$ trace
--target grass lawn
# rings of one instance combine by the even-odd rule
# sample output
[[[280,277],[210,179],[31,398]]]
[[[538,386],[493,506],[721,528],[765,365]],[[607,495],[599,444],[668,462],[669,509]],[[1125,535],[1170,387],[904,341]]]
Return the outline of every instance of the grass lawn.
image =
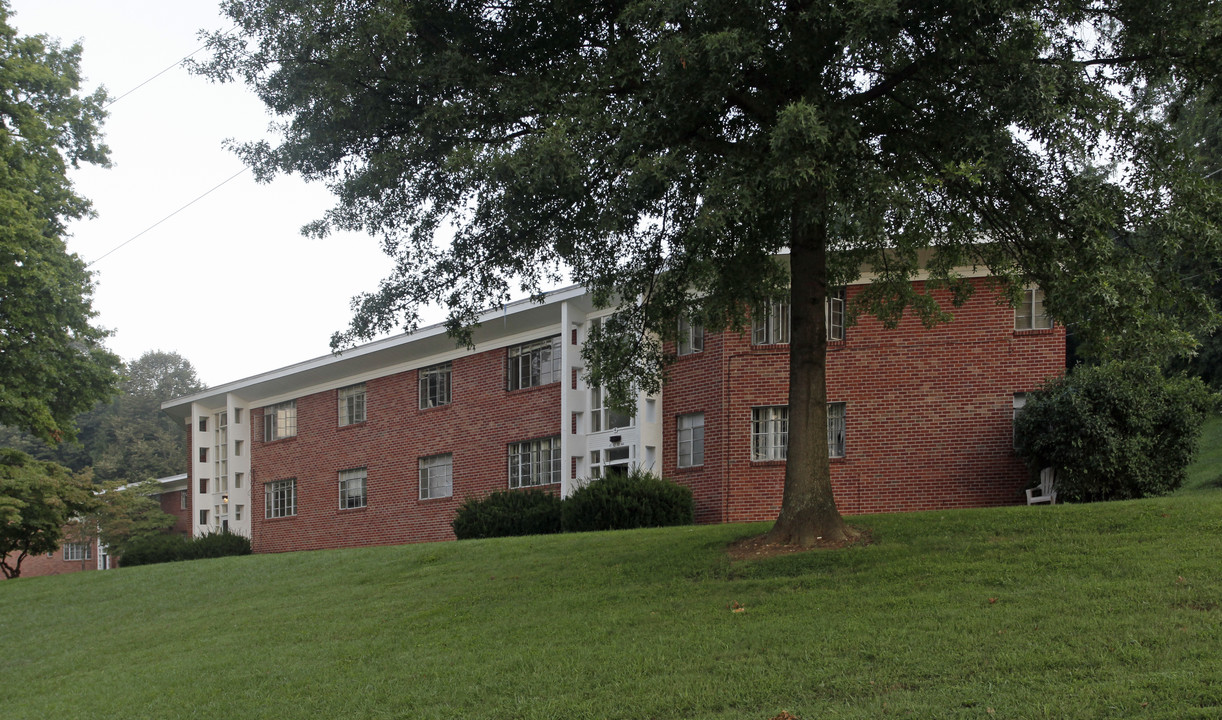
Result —
[[[874,545],[731,564],[722,550],[729,540],[763,531],[764,526],[707,526],[228,558],[0,583],[0,672],[6,683],[0,714],[5,719],[82,718],[620,718],[769,720],[784,710],[800,718],[1222,718],[1222,492],[1212,480],[1222,474],[1222,421],[1210,425],[1212,465],[1176,496],[1145,501],[854,517],[874,530]]]

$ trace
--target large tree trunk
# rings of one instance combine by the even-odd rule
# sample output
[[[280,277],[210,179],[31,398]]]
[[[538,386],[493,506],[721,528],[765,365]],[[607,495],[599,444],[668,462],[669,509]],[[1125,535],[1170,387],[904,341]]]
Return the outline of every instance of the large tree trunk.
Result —
[[[813,221],[802,212],[795,212],[790,247],[791,279],[790,287],[791,323],[789,372],[789,416],[787,462],[781,511],[768,537],[771,542],[811,546],[817,543],[845,540],[849,533],[833,499],[827,441],[827,404],[826,381],[827,337],[825,308],[827,293],[827,226],[822,220]]]

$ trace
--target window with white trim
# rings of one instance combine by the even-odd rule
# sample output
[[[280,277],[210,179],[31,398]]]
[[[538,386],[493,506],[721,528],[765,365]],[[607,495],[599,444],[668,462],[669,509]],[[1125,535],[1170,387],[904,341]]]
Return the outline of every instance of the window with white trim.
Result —
[[[218,491],[223,492],[228,490],[228,427],[227,412],[220,412],[215,415],[214,442],[214,474],[218,482]]]
[[[338,475],[339,487],[339,509],[345,509],[364,508],[367,504],[367,473],[365,468],[359,468],[340,471]]]
[[[704,427],[705,417],[703,412],[678,415],[677,420],[678,467],[691,467],[703,465],[704,457]]]
[[[590,478],[595,479],[610,477],[623,477],[630,472],[633,459],[631,446],[627,445],[591,451]]]
[[[92,543],[66,543],[63,547],[64,561],[80,561],[92,559]]]
[[[269,442],[295,436],[297,432],[297,413],[296,400],[289,401],[266,407],[264,411],[264,441]]]
[[[841,402],[827,404],[827,429],[829,458],[840,458],[845,456],[846,418],[846,404]]]
[[[452,496],[452,469],[453,459],[452,454],[440,454],[419,459],[419,496],[421,500],[448,497]]]
[[[425,409],[451,404],[452,370],[452,362],[446,362],[424,368],[419,371],[419,409]]]
[[[786,344],[790,343],[791,310],[789,301],[777,301],[757,309],[752,318],[752,345],[779,344]],[[838,287],[830,290],[825,303],[825,322],[828,342],[843,341],[845,336],[846,287]]]
[[[786,459],[789,428],[789,417],[788,406],[769,406],[752,408],[752,460],[757,461],[780,460]],[[829,457],[834,458],[844,457],[846,444],[846,404],[841,402],[827,404],[827,436]]]
[[[510,347],[508,351],[507,389],[514,390],[544,385],[561,380],[560,364],[561,358],[560,335],[546,339]]]
[[[200,509],[199,512],[199,525],[205,527],[206,527],[208,523],[209,511],[206,509]]]
[[[188,509],[188,491],[184,490],[180,492],[180,510],[184,510]]]
[[[1014,329],[1018,331],[1048,329],[1052,328],[1052,318],[1046,313],[1045,304],[1045,295],[1043,290],[1035,287],[1028,287],[1022,291],[1020,304],[1015,310],[1015,322]]]
[[[528,441],[509,444],[509,465],[508,472],[510,488],[528,487],[559,483],[561,479],[561,459],[560,436],[555,436]]]
[[[590,389],[591,405],[590,411],[591,423],[591,432],[597,432],[630,427],[634,425],[635,416],[612,408],[608,404],[608,392],[602,388],[595,386]]]
[[[238,503],[235,507],[235,521],[241,522],[244,509],[244,505]]]
[[[692,321],[686,318],[679,318],[678,323],[677,356],[683,356],[703,351],[704,328],[701,323]]]
[[[337,391],[338,409],[338,426],[344,426],[366,422],[366,388],[364,383],[360,383],[341,388]]]
[[[788,433],[788,406],[767,406],[753,408],[751,436],[752,461],[784,460],[786,456]]]
[[[265,517],[269,519],[293,516],[297,514],[297,488],[296,479],[287,479],[265,483]]]

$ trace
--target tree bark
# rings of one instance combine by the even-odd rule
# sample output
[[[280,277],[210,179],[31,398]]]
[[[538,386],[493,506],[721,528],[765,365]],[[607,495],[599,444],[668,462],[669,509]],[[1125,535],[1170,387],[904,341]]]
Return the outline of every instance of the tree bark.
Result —
[[[851,535],[837,508],[832,491],[828,448],[826,443],[827,415],[826,373],[827,339],[825,308],[827,295],[827,224],[821,217],[812,218],[800,209],[793,212],[790,248],[791,279],[790,286],[791,320],[789,371],[789,418],[787,460],[781,511],[768,537],[770,542],[811,546],[821,542],[835,542],[847,539]]]

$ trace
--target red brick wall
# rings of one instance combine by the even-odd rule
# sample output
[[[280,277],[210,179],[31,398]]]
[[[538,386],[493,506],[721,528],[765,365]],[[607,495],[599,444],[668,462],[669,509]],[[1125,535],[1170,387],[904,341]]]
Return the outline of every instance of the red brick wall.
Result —
[[[192,530],[191,509],[191,496],[190,487],[189,483],[187,489],[180,491],[176,490],[163,493],[159,496],[161,510],[175,517],[174,525],[168,529],[168,533],[190,535]],[[187,497],[187,508],[182,508],[182,496],[184,492]]]
[[[452,405],[419,410],[417,371],[410,371],[366,382],[367,421],[338,428],[336,390],[297,397],[297,436],[268,443],[262,441],[262,408],[251,409],[252,509],[252,546],[256,553],[453,539],[450,523],[464,498],[508,489],[508,444],[560,434],[560,383],[514,391],[506,391],[506,350],[500,349],[453,360]],[[419,461],[421,457],[452,452],[453,495],[449,498],[419,500]],[[297,480],[297,516],[265,519],[264,492],[265,483],[292,478]],[[338,506],[338,472],[362,466],[367,470],[367,508],[341,510]]]
[[[846,403],[846,457],[832,460],[833,487],[839,508],[846,514],[1000,505],[1019,502],[1027,471],[1012,452],[1012,394],[1035,389],[1046,378],[1064,370],[1065,329],[1017,333],[1013,329],[1013,310],[978,282],[978,291],[963,308],[952,309],[955,320],[928,330],[910,316],[891,331],[869,316],[847,331],[845,342],[830,345],[828,360],[828,401]],[[752,347],[748,333],[707,335],[704,353],[679,359],[664,388],[664,475],[693,488],[699,522],[731,522],[774,519],[780,507],[785,463],[751,461],[750,431],[752,406],[787,404],[788,346]],[[705,413],[705,460],[701,468],[678,469],[675,455],[676,415],[700,411]],[[934,292],[944,307],[951,308],[947,293]],[[848,288],[851,299],[860,288]],[[727,388],[721,396],[712,388]]]
[[[62,547],[56,551],[49,557],[45,554],[27,556],[21,563],[21,577],[33,577],[64,574],[97,569],[97,551],[96,543],[89,557],[86,561],[77,560],[68,561],[64,560],[64,551]]]

